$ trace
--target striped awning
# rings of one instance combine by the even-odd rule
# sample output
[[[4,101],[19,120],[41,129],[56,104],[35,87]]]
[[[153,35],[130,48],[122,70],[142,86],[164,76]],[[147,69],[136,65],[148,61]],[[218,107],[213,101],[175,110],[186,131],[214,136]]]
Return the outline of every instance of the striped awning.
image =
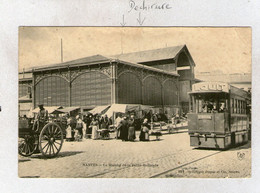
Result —
[[[89,111],[90,113],[94,115],[95,114],[102,114],[106,113],[110,106],[111,105],[105,105],[103,106],[97,106],[93,109]]]

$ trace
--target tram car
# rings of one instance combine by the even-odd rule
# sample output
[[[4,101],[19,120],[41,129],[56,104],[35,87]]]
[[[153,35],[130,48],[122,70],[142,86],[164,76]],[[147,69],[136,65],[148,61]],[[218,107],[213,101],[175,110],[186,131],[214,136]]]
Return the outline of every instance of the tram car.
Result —
[[[190,113],[188,113],[188,131],[190,138],[190,145],[194,147],[203,148],[225,149],[248,142],[249,130],[250,132],[249,123],[249,115],[250,113],[247,109],[250,104],[250,98],[247,92],[223,82],[201,82],[192,85],[192,92],[189,93],[190,99]]]

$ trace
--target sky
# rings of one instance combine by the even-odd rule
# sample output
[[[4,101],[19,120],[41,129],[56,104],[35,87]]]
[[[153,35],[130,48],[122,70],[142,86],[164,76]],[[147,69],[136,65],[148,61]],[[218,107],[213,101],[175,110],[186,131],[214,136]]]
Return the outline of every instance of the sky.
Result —
[[[123,53],[133,52],[161,48],[186,44],[189,51],[196,65],[195,72],[204,72],[221,71],[224,73],[251,73],[251,28],[238,28],[232,27],[221,28],[199,27],[19,27],[19,71],[30,68],[45,65],[61,63],[61,38],[63,47],[63,62],[98,54],[108,56]]]

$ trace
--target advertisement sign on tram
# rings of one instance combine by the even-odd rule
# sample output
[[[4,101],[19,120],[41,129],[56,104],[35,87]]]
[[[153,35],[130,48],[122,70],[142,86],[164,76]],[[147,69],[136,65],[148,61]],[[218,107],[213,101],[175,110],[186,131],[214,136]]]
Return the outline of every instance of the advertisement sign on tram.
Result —
[[[229,85],[227,83],[215,82],[202,82],[200,83],[194,84],[192,87],[192,91],[218,91],[227,92],[228,94],[229,90]]]

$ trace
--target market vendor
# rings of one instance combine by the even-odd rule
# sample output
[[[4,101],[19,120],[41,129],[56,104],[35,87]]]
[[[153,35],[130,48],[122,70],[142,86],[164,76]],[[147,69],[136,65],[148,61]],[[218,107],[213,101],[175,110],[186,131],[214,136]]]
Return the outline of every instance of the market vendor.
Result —
[[[38,104],[39,110],[37,114],[36,118],[34,122],[33,128],[35,131],[39,131],[39,129],[42,129],[46,123],[48,119],[48,111],[44,108],[43,104],[40,104],[39,106]]]

